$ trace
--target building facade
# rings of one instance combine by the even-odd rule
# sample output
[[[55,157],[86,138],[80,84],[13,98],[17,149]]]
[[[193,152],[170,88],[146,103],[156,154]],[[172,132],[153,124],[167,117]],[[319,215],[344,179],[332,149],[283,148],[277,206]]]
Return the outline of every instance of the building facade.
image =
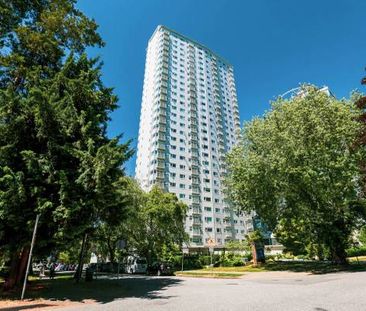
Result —
[[[229,63],[202,45],[178,33],[163,26],[158,26],[148,43],[141,110],[136,168],[136,178],[146,192],[155,184],[173,193],[189,206],[188,214],[185,225],[190,238],[189,247],[204,247],[213,242],[217,247],[221,247],[227,242],[233,240],[244,240],[247,232],[253,230],[252,219],[236,213],[225,199],[223,192],[223,179],[226,173],[224,159],[226,154],[236,143],[240,129],[238,105],[233,68]]]

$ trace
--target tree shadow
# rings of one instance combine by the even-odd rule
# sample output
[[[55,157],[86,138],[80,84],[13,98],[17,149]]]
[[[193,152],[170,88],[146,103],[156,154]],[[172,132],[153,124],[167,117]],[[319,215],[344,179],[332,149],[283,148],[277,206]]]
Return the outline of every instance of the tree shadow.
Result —
[[[320,261],[274,261],[272,262],[267,262],[265,265],[265,270],[270,271],[280,271],[303,272],[308,272],[314,274],[323,274],[341,272],[359,272],[366,271],[366,263],[351,263],[347,265],[338,265],[330,262]]]
[[[128,277],[125,276],[119,279],[100,279],[89,282],[82,281],[77,284],[71,279],[39,280],[31,282],[26,294],[26,299],[44,299],[52,301],[63,301],[67,300],[75,302],[82,302],[85,300],[91,300],[100,303],[107,303],[117,299],[132,298],[159,299],[168,299],[172,296],[163,295],[162,291],[172,286],[177,286],[184,281],[174,277],[150,277],[146,276]],[[2,298],[15,300],[19,299],[19,295],[14,293],[4,296],[2,292]]]
[[[31,304],[19,306],[10,307],[0,308],[0,311],[16,311],[27,310],[43,308],[54,306],[52,304],[38,303],[33,303],[35,304]]]

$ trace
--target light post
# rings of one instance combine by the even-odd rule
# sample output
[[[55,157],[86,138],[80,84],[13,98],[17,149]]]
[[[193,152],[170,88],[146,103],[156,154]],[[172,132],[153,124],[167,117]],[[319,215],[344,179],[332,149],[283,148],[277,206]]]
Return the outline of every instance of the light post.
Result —
[[[23,300],[25,292],[27,279],[29,271],[31,260],[33,248],[35,241],[36,234],[39,218],[40,216],[41,215],[37,214],[34,227],[31,244],[26,270],[21,296],[21,300]]]
[[[181,271],[185,270],[184,269],[184,254],[189,254],[189,248],[184,246],[182,248],[182,256]]]

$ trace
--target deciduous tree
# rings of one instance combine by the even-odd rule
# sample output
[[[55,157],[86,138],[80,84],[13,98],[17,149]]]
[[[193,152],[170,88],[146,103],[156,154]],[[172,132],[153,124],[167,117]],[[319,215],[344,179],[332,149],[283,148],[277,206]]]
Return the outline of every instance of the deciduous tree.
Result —
[[[151,264],[154,258],[162,259],[160,257],[170,249],[175,250],[178,244],[179,248],[186,239],[186,235],[184,225],[187,209],[186,205],[177,199],[174,194],[167,193],[157,187],[153,187],[149,193],[145,193],[135,184],[131,192],[135,198],[133,201],[134,203],[127,220],[123,225],[123,230],[127,240],[130,250],[134,251],[140,255],[146,257],[149,264]]]
[[[301,241],[301,237],[306,236],[311,243],[327,248],[330,258],[340,263],[346,263],[346,249],[352,232],[365,216],[365,205],[360,196],[361,183],[358,165],[365,156],[365,150],[356,146],[355,141],[361,130],[360,124],[357,120],[358,113],[350,101],[339,100],[322,92],[312,86],[304,86],[299,95],[287,100],[280,98],[272,103],[272,108],[263,117],[254,119],[244,126],[241,142],[228,156],[229,175],[226,182],[230,198],[240,208],[248,212],[254,211],[273,230],[278,231],[278,237],[283,237],[285,232],[294,236],[291,240]],[[287,243],[288,237],[281,242]]]

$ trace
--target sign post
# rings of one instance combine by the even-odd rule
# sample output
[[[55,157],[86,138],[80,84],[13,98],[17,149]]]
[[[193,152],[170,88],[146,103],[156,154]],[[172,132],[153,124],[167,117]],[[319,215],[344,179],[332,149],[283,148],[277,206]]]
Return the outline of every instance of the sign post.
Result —
[[[212,268],[213,264],[213,258],[214,248],[216,244],[213,238],[209,238],[207,243],[209,247],[210,259],[210,265]]]

